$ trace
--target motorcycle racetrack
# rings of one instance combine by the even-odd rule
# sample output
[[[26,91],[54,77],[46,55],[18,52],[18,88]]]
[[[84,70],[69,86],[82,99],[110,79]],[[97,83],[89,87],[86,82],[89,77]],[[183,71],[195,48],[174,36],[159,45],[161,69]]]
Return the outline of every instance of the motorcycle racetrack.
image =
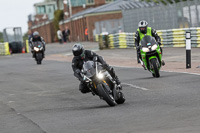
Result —
[[[150,72],[144,70],[141,65],[136,63],[136,53],[134,49],[116,49],[99,51],[96,43],[85,43],[85,49],[93,50],[104,57],[107,62],[114,67],[116,73],[122,82],[123,90],[126,100],[124,104],[113,107],[108,106],[106,102],[102,100],[97,96],[93,96],[91,93],[83,94],[79,91],[79,81],[73,75],[71,64],[72,55],[71,50],[72,43],[60,45],[58,44],[51,44],[47,45],[47,49],[46,56],[41,65],[37,65],[30,53],[26,54],[17,54],[9,56],[0,56],[0,129],[0,133],[200,133],[200,68],[199,53],[200,48],[196,48],[192,50],[192,69],[185,69],[185,48],[164,48],[164,53],[163,58],[166,64],[161,70],[160,74],[161,78],[154,78]]]

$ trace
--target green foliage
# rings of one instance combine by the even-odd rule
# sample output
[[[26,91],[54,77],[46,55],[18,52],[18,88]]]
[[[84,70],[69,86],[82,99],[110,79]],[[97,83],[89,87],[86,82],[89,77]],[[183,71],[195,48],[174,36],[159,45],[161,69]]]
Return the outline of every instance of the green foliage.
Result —
[[[0,42],[4,42],[3,35],[2,31],[1,33],[0,31]]]
[[[54,20],[53,21],[54,25],[54,29],[56,33],[59,28],[59,23],[62,19],[63,21],[64,15],[64,14],[63,10],[56,10],[54,13]]]
[[[28,40],[28,32],[26,32],[23,36],[23,41],[26,42],[24,41]]]

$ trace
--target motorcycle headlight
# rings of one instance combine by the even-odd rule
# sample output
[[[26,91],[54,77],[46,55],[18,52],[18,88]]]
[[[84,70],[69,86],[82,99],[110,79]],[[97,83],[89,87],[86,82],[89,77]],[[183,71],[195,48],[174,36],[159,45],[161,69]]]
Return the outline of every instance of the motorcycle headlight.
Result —
[[[156,45],[158,44],[156,44],[152,46],[151,49],[152,50],[156,50],[158,46]]]
[[[145,47],[144,47],[143,46],[142,51],[147,52],[151,51],[147,48]]]
[[[99,72],[97,76],[97,78],[102,79],[103,79],[104,76],[103,73]]]
[[[39,51],[39,48],[35,47],[34,48],[35,51]]]

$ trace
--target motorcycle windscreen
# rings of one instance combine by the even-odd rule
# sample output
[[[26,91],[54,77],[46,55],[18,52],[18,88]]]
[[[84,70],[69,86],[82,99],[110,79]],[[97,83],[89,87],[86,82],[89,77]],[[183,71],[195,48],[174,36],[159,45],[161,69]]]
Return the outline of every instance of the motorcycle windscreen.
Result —
[[[95,67],[94,66],[94,62],[92,61],[88,61],[84,63],[83,66],[83,71],[86,76],[90,78],[91,77],[93,77],[96,73]]]
[[[33,46],[36,47],[40,48],[41,46],[42,48],[42,42],[38,41],[37,42],[33,42]]]
[[[146,36],[142,38],[144,39],[140,40],[142,41],[140,42],[142,47],[147,47],[152,46],[156,44],[157,44],[157,43],[154,37],[150,36]]]

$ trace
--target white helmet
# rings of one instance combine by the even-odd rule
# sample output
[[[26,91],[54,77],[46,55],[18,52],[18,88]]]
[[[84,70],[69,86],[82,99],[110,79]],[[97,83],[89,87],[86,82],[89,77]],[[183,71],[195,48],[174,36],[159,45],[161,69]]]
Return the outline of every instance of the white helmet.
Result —
[[[141,33],[145,34],[147,33],[147,29],[148,25],[147,21],[143,20],[139,22],[138,25],[140,32],[143,32]]]
[[[37,31],[36,30],[33,34],[33,37],[38,37],[39,36],[39,32]]]

